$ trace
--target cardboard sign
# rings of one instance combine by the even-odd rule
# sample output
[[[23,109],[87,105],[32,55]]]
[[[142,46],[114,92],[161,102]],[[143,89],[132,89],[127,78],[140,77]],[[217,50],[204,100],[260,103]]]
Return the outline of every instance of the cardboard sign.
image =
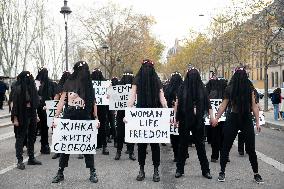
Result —
[[[96,101],[97,105],[109,105],[109,99],[107,97],[107,93],[109,86],[110,88],[111,82],[111,81],[107,80],[109,81],[93,81],[93,86],[95,94]]]
[[[125,125],[125,142],[134,143],[170,143],[170,116],[173,109],[163,108],[125,108],[125,118],[127,122]]]
[[[129,99],[130,95],[131,87],[132,87],[131,84],[126,84],[128,85],[120,85],[112,86],[110,87],[109,96],[110,94],[109,103],[109,109],[112,110],[125,110],[126,106],[127,108],[127,103]]]
[[[75,154],[95,154],[97,145],[97,135],[98,131],[97,127],[98,121],[96,120],[78,120],[60,119],[56,119],[56,128],[54,128],[52,138],[52,142],[51,151],[56,153]]]
[[[175,125],[171,123],[175,122],[174,121],[174,119],[175,113],[174,115],[174,110],[172,110],[170,114],[170,134],[173,135],[179,135],[178,128],[173,126]]]
[[[218,112],[219,106],[221,105],[222,101],[222,99],[210,99],[210,101],[212,108],[214,117],[216,117]],[[219,117],[219,122],[227,121],[226,120],[226,116],[224,112],[220,118]],[[208,115],[205,119],[205,125],[210,125],[210,120]]]
[[[47,121],[47,125],[48,127],[52,127],[53,120],[54,118],[58,103],[59,103],[59,100],[47,100],[49,101],[45,101],[46,105]],[[62,116],[62,112],[59,117],[62,118],[63,114]]]

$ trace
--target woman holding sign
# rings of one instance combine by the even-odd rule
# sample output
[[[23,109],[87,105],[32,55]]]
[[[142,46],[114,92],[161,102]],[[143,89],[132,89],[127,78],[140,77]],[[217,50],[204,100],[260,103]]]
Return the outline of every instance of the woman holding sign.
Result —
[[[60,100],[57,108],[55,117],[58,117],[62,111],[64,105],[67,101],[67,106],[63,114],[63,119],[78,120],[90,120],[92,115],[97,119],[97,113],[94,93],[88,65],[85,61],[79,61],[73,67],[74,71],[64,85]],[[52,183],[57,183],[64,180],[64,176],[63,174],[64,168],[68,166],[68,163],[70,154],[61,154],[59,162],[59,169],[57,175],[53,179]],[[86,167],[90,169],[90,176],[89,180],[94,183],[99,182],[96,174],[96,170],[94,166],[94,154],[85,154],[85,159]]]
[[[98,105],[97,109],[98,113],[99,120],[101,124],[101,125],[98,131],[98,148],[103,148],[102,150],[102,154],[105,155],[109,155],[109,151],[107,148],[107,137],[108,111],[108,107],[105,105]],[[91,75],[91,79],[94,81],[106,81],[100,69],[94,69]]]
[[[162,85],[160,80],[154,68],[154,62],[148,59],[142,60],[142,65],[138,73],[135,77],[132,87],[131,96],[129,102],[129,107],[133,107],[136,99],[137,94],[137,108],[157,108],[162,107],[167,108],[167,103],[162,89]],[[150,144],[152,152],[152,158],[154,167],[153,182],[159,182],[160,178],[158,168],[160,164],[160,147],[158,143]],[[144,180],[145,176],[144,167],[145,163],[146,155],[147,144],[138,144],[138,161],[140,166],[140,170],[136,180],[140,181]]]
[[[115,160],[119,160],[121,156],[121,153],[123,146],[125,135],[125,122],[124,124],[123,119],[125,116],[125,111],[123,110],[118,110],[117,113],[117,152],[115,158]],[[119,83],[119,85],[125,85],[130,84],[130,86],[133,82],[134,77],[132,72],[131,71],[128,71],[124,72],[122,77]],[[127,145],[127,149],[129,153],[129,159],[133,160],[134,162],[136,159],[136,158],[134,154],[134,144],[130,143],[128,144]]]
[[[171,78],[168,85],[165,90],[165,95],[167,102],[167,104],[169,108],[173,108],[175,104],[178,91],[180,86],[182,85],[183,81],[181,74],[179,72],[175,72],[171,74]],[[169,137],[171,137],[171,142],[174,154],[174,162],[177,162],[178,156],[178,155],[179,135],[173,135],[173,134]]]
[[[253,87],[249,81],[248,76],[244,67],[238,67],[235,71],[228,86],[225,91],[224,99],[218,111],[216,118],[212,123],[213,127],[218,124],[218,120],[226,109],[228,109],[226,124],[223,130],[224,134],[224,139],[221,151],[220,163],[221,167],[221,171],[219,174],[218,181],[223,182],[225,181],[225,170],[230,150],[237,134],[239,129],[243,134],[246,146],[246,152],[248,153],[250,162],[254,173],[254,178],[257,183],[264,183],[261,177],[258,173],[258,164],[257,157],[255,149],[255,137],[254,128],[253,124],[251,110],[256,118],[256,128],[260,133],[261,129],[259,122],[259,112]]]
[[[177,167],[175,177],[177,178],[181,177],[184,173],[184,167],[186,158],[186,154],[188,146],[188,138],[191,130],[192,136],[196,147],[198,158],[200,162],[202,173],[203,176],[208,179],[212,179],[212,176],[210,174],[209,163],[207,158],[205,149],[204,138],[205,116],[209,113],[211,121],[213,118],[213,114],[211,106],[207,92],[205,87],[202,81],[198,70],[190,66],[188,69],[184,82],[179,91],[175,109],[176,109],[176,121],[179,128],[180,144],[179,142],[178,161],[175,167]]]

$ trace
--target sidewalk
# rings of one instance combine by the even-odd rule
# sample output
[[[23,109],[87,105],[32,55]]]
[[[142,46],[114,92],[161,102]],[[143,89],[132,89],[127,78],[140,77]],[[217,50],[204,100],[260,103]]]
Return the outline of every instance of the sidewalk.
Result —
[[[9,108],[8,106],[4,106],[4,110],[0,110],[0,127],[6,127],[11,125],[13,123],[10,121],[10,117]]]
[[[269,110],[271,111],[265,112],[264,111],[266,124],[264,126],[269,128],[276,129],[284,131],[284,120],[274,120],[273,110]]]

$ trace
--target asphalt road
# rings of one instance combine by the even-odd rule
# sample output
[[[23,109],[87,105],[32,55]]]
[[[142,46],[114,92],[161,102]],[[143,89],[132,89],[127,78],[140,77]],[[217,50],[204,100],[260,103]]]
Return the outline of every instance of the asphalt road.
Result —
[[[52,177],[56,174],[58,167],[58,160],[52,160],[50,155],[39,155],[37,158],[44,164],[41,166],[30,166],[26,165],[26,170],[22,171],[12,167],[16,161],[14,145],[15,141],[13,134],[13,127],[0,128],[0,188],[7,189],[11,188],[15,189],[20,188],[89,188],[123,189],[128,188],[134,189],[139,188],[143,189],[152,188],[158,189],[191,188],[261,188],[280,189],[284,188],[284,172],[259,159],[259,172],[262,176],[265,182],[261,185],[256,184],[253,180],[253,175],[247,154],[245,157],[239,157],[236,146],[233,146],[230,155],[231,162],[227,164],[226,175],[226,183],[219,183],[217,179],[220,168],[219,163],[210,163],[210,167],[213,180],[208,180],[202,177],[200,167],[195,148],[189,148],[190,157],[187,161],[185,169],[185,176],[178,179],[174,178],[175,170],[175,163],[173,163],[173,154],[169,144],[165,147],[161,146],[161,161],[160,172],[161,180],[158,184],[152,181],[153,168],[151,158],[151,151],[148,147],[149,154],[147,155],[146,168],[146,179],[141,182],[135,180],[139,170],[138,162],[129,160],[127,155],[123,153],[120,161],[113,160],[116,151],[112,144],[109,145],[110,155],[108,156],[103,155],[98,150],[95,160],[99,181],[95,184],[88,182],[89,174],[89,170],[85,168],[84,160],[79,160],[76,155],[71,155],[69,163],[69,167],[65,169],[65,180],[59,184],[51,184]],[[256,150],[261,153],[277,161],[283,166],[284,162],[284,133],[280,131],[263,128],[263,132],[256,136]],[[206,143],[207,155],[210,160],[211,151],[211,147]],[[38,154],[40,143],[38,137],[35,149]],[[135,151],[137,156],[137,145]]]

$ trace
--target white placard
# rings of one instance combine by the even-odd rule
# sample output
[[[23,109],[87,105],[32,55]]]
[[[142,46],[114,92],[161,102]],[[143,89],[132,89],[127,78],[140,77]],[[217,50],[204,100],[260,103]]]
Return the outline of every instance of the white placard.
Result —
[[[99,105],[109,105],[109,99],[107,98],[108,88],[110,87],[111,83],[111,81],[109,80],[107,81],[93,81],[93,86],[96,100],[96,104]]]
[[[97,140],[97,135],[98,131],[97,127],[98,121],[96,120],[78,120],[60,119],[56,119],[56,128],[54,128],[52,138],[52,142],[51,151],[56,153],[75,154],[96,154]]]
[[[210,99],[210,101],[212,108],[214,117],[216,117],[216,116],[218,112],[219,107],[222,102],[222,99]],[[220,122],[226,121],[226,118],[225,111],[219,119],[219,123]],[[210,125],[210,120],[208,115],[205,119],[205,125]]]
[[[125,108],[125,118],[127,122],[125,125],[125,142],[134,143],[170,143],[170,114],[173,109],[167,108]]]
[[[264,112],[263,111],[259,111],[259,125],[262,126],[260,125],[265,125],[265,119]],[[255,118],[253,115],[253,123],[255,126]]]
[[[131,87],[132,87],[131,84],[126,84],[128,85],[120,85],[112,86],[110,87],[109,96],[110,94],[109,103],[109,109],[112,110],[125,110],[126,106],[127,108],[127,103],[129,99],[130,95]]]
[[[56,112],[57,106],[59,102],[59,100],[47,100],[49,101],[45,101],[46,106],[47,120],[47,125],[48,127],[52,127],[52,123]],[[62,112],[59,117],[62,118]]]
[[[173,124],[175,117],[174,119],[175,114],[173,109],[170,114],[170,121],[171,119],[170,124],[171,122],[170,127],[170,134],[173,135],[179,135],[178,128],[173,126],[175,125]]]

